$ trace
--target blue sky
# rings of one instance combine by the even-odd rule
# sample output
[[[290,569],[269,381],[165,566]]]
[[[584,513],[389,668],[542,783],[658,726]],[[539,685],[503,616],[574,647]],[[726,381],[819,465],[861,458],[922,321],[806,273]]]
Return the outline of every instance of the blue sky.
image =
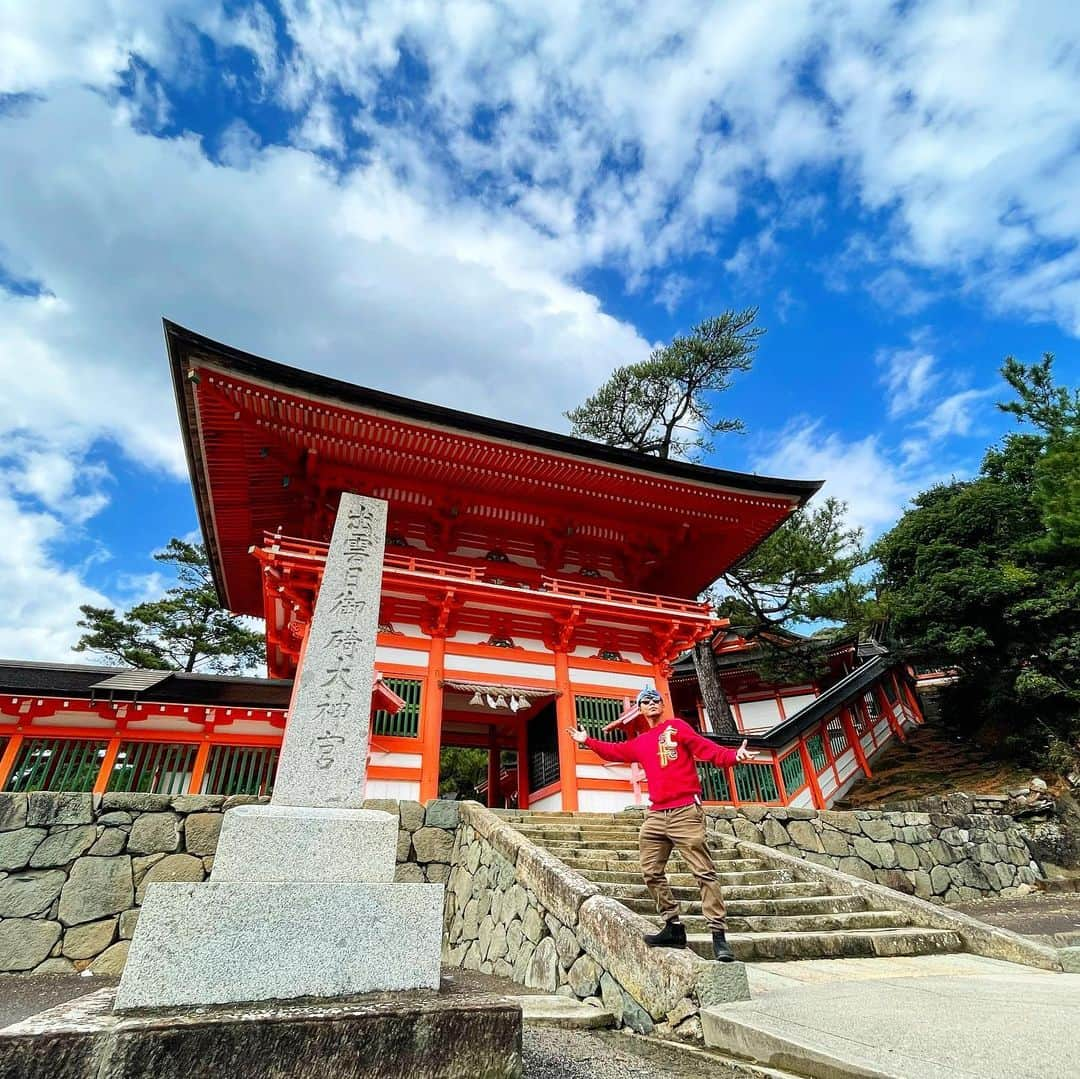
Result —
[[[613,369],[724,308],[758,305],[766,332],[755,367],[717,405],[747,423],[747,435],[722,438],[710,464],[825,481],[870,536],[888,528],[914,493],[939,480],[972,473],[985,446],[1008,428],[997,370],[1004,356],[1057,352],[1060,380],[1080,381],[1080,10],[1072,3],[845,2],[639,3],[346,3],[342,0],[98,0],[15,1],[0,8],[0,514],[6,537],[0,552],[0,656],[68,660],[80,603],[123,605],[161,591],[151,551],[196,529],[160,332],[162,315],[256,353],[386,390],[552,429]]]

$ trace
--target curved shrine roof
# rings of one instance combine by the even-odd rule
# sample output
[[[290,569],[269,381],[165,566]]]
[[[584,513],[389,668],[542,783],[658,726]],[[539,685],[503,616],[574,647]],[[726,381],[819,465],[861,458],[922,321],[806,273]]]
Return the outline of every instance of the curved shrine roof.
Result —
[[[664,459],[408,399],[262,359],[165,321],[165,334],[196,503],[218,592],[231,611],[263,614],[259,564],[248,553],[270,531],[326,540],[339,492],[344,488],[388,499],[392,510],[455,514],[459,504],[491,521],[555,535],[558,529],[633,552],[642,574],[633,587],[674,596],[693,596],[754,547],[821,486],[821,482],[770,478]]]

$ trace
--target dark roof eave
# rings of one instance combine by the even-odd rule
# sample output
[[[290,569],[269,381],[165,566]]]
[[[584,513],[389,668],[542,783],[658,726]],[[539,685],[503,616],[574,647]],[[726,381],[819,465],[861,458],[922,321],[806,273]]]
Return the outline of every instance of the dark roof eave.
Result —
[[[726,746],[738,746],[745,737],[750,748],[781,749],[795,737],[814,726],[846,701],[861,692],[888,669],[900,663],[894,656],[879,656],[858,667],[823,693],[807,706],[768,731],[758,734],[744,734],[730,735],[708,734],[710,739]]]
[[[291,694],[292,681],[241,676],[173,672],[170,677],[157,685],[141,691],[93,689],[102,677],[125,672],[132,668],[0,660],[0,694],[16,696],[64,697],[88,700],[92,697],[121,701],[137,699],[142,702],[200,704],[258,708],[287,708]]]

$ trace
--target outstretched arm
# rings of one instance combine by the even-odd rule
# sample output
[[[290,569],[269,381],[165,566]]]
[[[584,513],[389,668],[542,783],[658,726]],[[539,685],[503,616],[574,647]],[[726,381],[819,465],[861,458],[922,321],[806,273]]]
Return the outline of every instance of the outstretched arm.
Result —
[[[582,745],[591,750],[603,759],[614,762],[631,763],[637,759],[632,750],[629,742],[619,743],[604,742],[588,736],[584,729],[568,729],[568,734],[578,745]]]
[[[755,761],[759,758],[757,754],[747,750],[747,743],[745,739],[737,750],[722,746],[698,734],[688,724],[684,724],[685,729],[680,732],[680,736],[692,754],[697,759],[712,763],[719,767],[727,767],[738,763]]]

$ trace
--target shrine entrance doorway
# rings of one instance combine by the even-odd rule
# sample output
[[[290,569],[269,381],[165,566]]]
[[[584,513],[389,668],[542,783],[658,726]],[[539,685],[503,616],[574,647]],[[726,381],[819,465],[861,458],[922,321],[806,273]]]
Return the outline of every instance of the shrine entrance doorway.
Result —
[[[439,749],[439,792],[442,797],[474,798],[490,808],[526,808],[538,799],[559,791],[559,767],[555,691],[539,688],[525,689],[506,684],[444,683],[444,701]]]

